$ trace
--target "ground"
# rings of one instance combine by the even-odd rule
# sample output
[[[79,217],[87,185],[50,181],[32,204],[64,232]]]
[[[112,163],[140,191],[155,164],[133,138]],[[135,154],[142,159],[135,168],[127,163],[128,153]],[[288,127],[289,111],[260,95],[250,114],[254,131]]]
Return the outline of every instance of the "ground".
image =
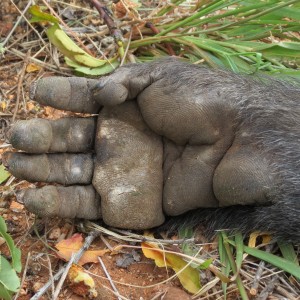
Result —
[[[61,55],[48,42],[41,26],[36,25],[32,26],[20,16],[30,1],[15,1],[3,0],[0,6],[0,28],[1,42],[4,43],[5,53],[0,56],[0,97],[1,101],[0,110],[0,156],[4,151],[12,150],[7,141],[5,135],[9,127],[18,120],[39,117],[58,118],[69,114],[49,107],[42,107],[30,99],[28,93],[30,84],[35,80],[41,77],[57,75],[74,75],[73,71],[65,65]],[[22,261],[23,269],[21,275],[22,285],[16,299],[29,299],[66,263],[58,257],[54,248],[58,242],[69,237],[79,231],[78,224],[71,220],[38,220],[17,202],[16,195],[17,191],[31,186],[40,186],[40,183],[33,184],[10,177],[0,187],[0,213],[7,223],[8,229],[16,244],[22,250]],[[119,299],[191,299],[192,295],[184,289],[177,278],[168,280],[175,273],[169,268],[158,268],[152,259],[148,259],[141,253],[141,242],[128,242],[128,233],[122,233],[124,240],[112,233],[103,233],[94,240],[90,249],[106,249],[118,246],[122,250],[109,252],[102,256],[104,267],[99,263],[88,263],[83,267],[94,279],[98,295],[96,299],[118,299],[113,293],[111,284],[104,270],[108,273],[114,282],[119,295]],[[274,273],[279,271],[269,266],[264,266],[257,289],[253,283],[260,262],[248,257],[244,260],[243,269],[241,273],[244,284],[250,297],[256,293],[263,299],[296,299],[300,286],[293,278],[281,271],[275,277]],[[83,20],[83,24],[101,30],[104,26],[96,13],[92,14],[91,9],[84,1],[70,1],[70,6],[60,6],[57,1],[48,1],[56,9],[67,8],[63,11],[58,12],[67,19],[83,17],[78,11],[78,7],[84,8],[90,16]],[[210,270],[203,270],[200,274],[202,285],[207,284],[209,288],[198,297],[193,299],[222,299],[223,292],[220,283]],[[203,259],[214,258],[216,267],[220,267],[217,249],[217,243],[209,243],[198,233],[193,242],[193,247],[197,247]],[[83,299],[75,293],[77,289],[67,280],[60,290],[59,299]],[[233,282],[228,289],[227,299],[238,299],[237,287]],[[169,249],[176,252],[181,251],[176,243],[169,242]],[[40,299],[53,299],[51,289]],[[3,242],[0,248],[2,255],[9,254]],[[111,54],[114,50],[109,42],[106,47],[107,53]],[[43,38],[37,37],[39,33]],[[171,238],[177,240],[177,236]]]

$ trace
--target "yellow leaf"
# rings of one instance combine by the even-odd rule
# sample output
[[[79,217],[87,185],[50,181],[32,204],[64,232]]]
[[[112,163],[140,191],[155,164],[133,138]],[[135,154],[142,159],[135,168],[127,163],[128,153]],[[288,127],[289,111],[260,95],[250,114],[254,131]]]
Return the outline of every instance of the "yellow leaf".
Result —
[[[98,297],[97,296],[97,292],[95,288],[95,283],[92,277],[88,274],[87,274],[83,268],[77,265],[73,264],[70,269],[68,273],[68,278],[70,282],[70,286],[73,292],[83,297],[94,298]]]
[[[189,292],[194,294],[198,292],[201,288],[199,274],[198,270],[193,268],[185,261],[179,256],[175,254],[165,252],[153,243],[148,243],[144,242],[142,245],[142,250],[145,256],[154,260],[156,265],[159,267],[171,267],[176,273],[183,287]]]
[[[1,102],[1,109],[4,111],[5,110],[7,105],[6,106],[6,102],[2,101]]]
[[[26,72],[29,73],[35,72],[40,70],[41,68],[41,67],[33,63],[29,63],[26,68]]]
[[[57,255],[61,258],[67,261],[69,261],[72,255],[77,252],[82,247],[83,243],[83,238],[81,234],[77,233],[71,237],[71,238],[63,240],[56,244],[55,246],[58,250]],[[106,253],[110,251],[111,250],[105,249],[101,249],[103,250],[88,250],[83,254],[78,263],[79,265],[83,265],[87,263],[98,263],[98,256],[102,256]]]
[[[268,233],[264,232],[256,232],[258,231],[251,233],[249,239],[248,246],[252,248],[255,248],[257,243],[257,239],[258,237],[262,237],[262,244],[266,244],[270,243],[271,239],[271,237]]]

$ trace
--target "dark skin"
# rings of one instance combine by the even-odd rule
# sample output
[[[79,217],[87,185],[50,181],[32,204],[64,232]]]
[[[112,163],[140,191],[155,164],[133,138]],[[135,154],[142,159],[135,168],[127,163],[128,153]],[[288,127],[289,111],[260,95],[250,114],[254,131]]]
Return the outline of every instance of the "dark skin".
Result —
[[[275,105],[290,100],[280,88],[270,89],[268,80],[257,80],[235,75],[224,71],[199,68],[171,59],[150,64],[131,65],[119,69],[110,76],[97,80],[54,78],[40,80],[32,91],[34,99],[42,104],[77,112],[100,113],[96,124],[96,118],[63,119],[58,121],[34,120],[17,123],[10,133],[10,139],[13,147],[32,154],[6,154],[5,163],[14,176],[32,181],[56,182],[68,187],[50,187],[25,191],[23,199],[28,209],[42,216],[78,217],[88,219],[103,218],[104,222],[111,226],[134,229],[145,229],[161,225],[167,216],[177,216],[194,209],[226,207],[234,205],[250,206],[261,206],[270,208],[277,207],[286,197],[282,189],[289,184],[283,176],[281,155],[275,146],[271,149],[272,140],[266,132],[275,129],[284,136],[284,120],[280,118],[280,105],[269,118],[267,101],[275,101]],[[300,127],[298,119],[292,119],[289,129],[300,138]],[[294,112],[300,111],[298,103],[291,98]],[[272,230],[268,223],[264,228]],[[275,143],[279,138],[273,137]]]

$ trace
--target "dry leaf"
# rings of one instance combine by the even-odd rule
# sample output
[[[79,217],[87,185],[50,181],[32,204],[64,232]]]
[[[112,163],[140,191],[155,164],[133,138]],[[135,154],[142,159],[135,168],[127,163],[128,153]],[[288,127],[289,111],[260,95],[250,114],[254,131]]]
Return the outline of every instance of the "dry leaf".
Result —
[[[29,63],[26,68],[26,72],[29,73],[35,72],[41,70],[41,67],[40,66],[33,63]]]
[[[26,104],[26,105],[27,110],[31,111],[29,110],[34,110],[36,107],[36,102],[30,101],[29,100]]]
[[[252,248],[255,248],[257,243],[257,239],[258,237],[262,237],[262,244],[266,244],[270,243],[271,239],[271,237],[268,233],[264,232],[253,232],[252,234],[251,232],[249,239],[248,246]]]
[[[84,269],[80,266],[73,264],[70,269],[68,274],[68,278],[70,282],[70,287],[74,293],[83,297],[87,297],[91,299],[96,298],[97,296],[97,292],[95,288],[95,283],[93,279],[90,275],[86,273]]]
[[[195,269],[190,266],[187,266],[188,263],[179,256],[175,254],[170,253],[166,253],[155,244],[153,243],[148,243],[144,242],[142,245],[142,250],[145,256],[154,260],[156,265],[159,267],[171,267],[176,273],[183,287],[189,292],[194,294],[198,292],[201,288],[199,274],[198,270]]]
[[[126,16],[131,17],[131,18],[138,17],[138,11],[136,10],[139,6],[140,8],[140,3],[136,2],[137,1],[124,0],[122,1],[118,1],[117,3],[113,3],[112,8],[113,11],[115,16],[118,18],[122,18]]]
[[[1,101],[1,102],[0,106],[3,111],[6,109],[7,105],[5,101]]]
[[[10,209],[15,212],[19,212],[23,210],[24,209],[24,205],[15,201],[12,201],[10,205]]]
[[[63,240],[56,244],[56,246],[55,246],[58,250],[57,255],[61,258],[67,261],[69,261],[72,255],[77,252],[82,247],[83,243],[83,238],[81,234],[77,233],[71,237],[71,238]],[[103,250],[87,250],[80,259],[78,263],[79,265],[83,265],[87,263],[98,263],[98,256],[102,256],[106,253],[110,251],[111,250],[105,249],[101,249]]]

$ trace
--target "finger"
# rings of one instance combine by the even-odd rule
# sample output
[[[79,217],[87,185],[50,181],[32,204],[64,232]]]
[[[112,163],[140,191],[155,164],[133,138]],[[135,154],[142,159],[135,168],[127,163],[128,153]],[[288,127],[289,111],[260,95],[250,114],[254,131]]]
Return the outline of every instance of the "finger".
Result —
[[[94,86],[92,90],[93,94],[93,98],[97,100],[102,106],[109,106],[119,104],[125,101],[134,99],[149,86],[162,79],[166,80],[164,86],[168,83],[169,76],[173,76],[177,79],[176,75],[180,69],[182,64],[179,60],[172,58],[159,60],[149,63],[130,64],[118,69],[112,74],[110,76],[101,78]]]
[[[7,167],[11,174],[18,178],[33,182],[42,182],[57,183],[65,185],[80,184],[91,184],[92,180],[94,164],[92,154],[40,154],[34,155],[22,153],[12,153],[6,152],[3,156],[3,164]]]
[[[97,219],[101,218],[100,197],[92,186],[88,185],[89,186],[72,186],[68,187],[48,186],[38,189],[28,189],[22,192],[18,195],[18,199],[22,202],[29,211],[41,217],[53,217],[70,218]]]
[[[25,151],[29,153],[64,152],[84,152],[91,151],[94,146],[94,142],[96,123],[96,118],[63,118],[58,120],[34,119],[18,122],[9,130],[8,135],[10,142],[14,148]]]
[[[91,92],[92,88],[99,81],[94,79],[88,79],[80,77],[49,77],[47,78],[43,78],[34,83],[31,87],[30,96],[32,99],[38,102],[43,105],[51,106],[58,109],[69,110],[74,112],[89,113],[98,113],[100,108],[100,104],[94,99]]]

